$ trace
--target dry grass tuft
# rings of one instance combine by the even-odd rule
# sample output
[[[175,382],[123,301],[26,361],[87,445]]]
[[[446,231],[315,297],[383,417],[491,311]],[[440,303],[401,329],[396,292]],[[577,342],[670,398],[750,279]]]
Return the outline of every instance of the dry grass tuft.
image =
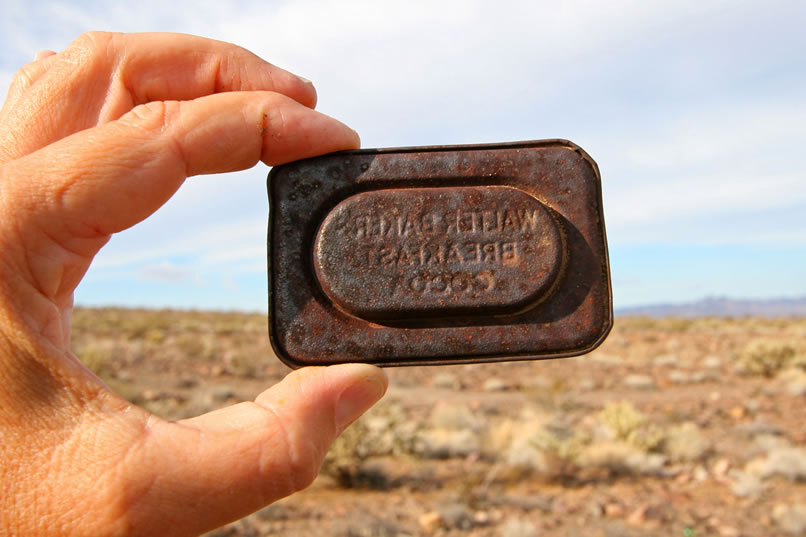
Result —
[[[800,361],[795,341],[790,340],[754,339],[747,344],[739,356],[736,365],[737,372],[744,375],[757,375],[771,377],[797,360]]]
[[[610,437],[617,441],[621,441],[642,451],[653,451],[657,449],[663,440],[664,436],[662,430],[651,422],[647,416],[635,408],[630,402],[624,401],[620,402],[608,402],[595,418],[604,426]]]

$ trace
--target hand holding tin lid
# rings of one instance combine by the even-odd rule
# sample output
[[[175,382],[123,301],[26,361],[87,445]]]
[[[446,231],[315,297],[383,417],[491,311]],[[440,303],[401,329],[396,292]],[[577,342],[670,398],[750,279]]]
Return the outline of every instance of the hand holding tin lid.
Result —
[[[311,84],[232,45],[183,35],[94,33],[81,36],[61,53],[44,52],[17,74],[0,115],[0,400],[0,535],[195,535],[241,517],[312,482],[334,437],[384,394],[387,380],[381,371],[367,364],[300,370],[251,401],[178,423],[166,422],[116,396],[70,353],[70,323],[74,290],[96,254],[113,234],[139,223],[171,197],[187,176],[247,168],[259,161],[273,164],[359,146],[357,134],[339,122],[312,110],[317,97]]]

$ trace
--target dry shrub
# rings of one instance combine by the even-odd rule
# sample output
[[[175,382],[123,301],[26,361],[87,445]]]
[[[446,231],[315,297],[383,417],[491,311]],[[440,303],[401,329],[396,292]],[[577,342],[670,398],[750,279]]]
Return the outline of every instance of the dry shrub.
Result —
[[[755,375],[771,377],[781,370],[793,363],[799,363],[805,360],[798,354],[795,342],[790,340],[755,339],[748,343],[738,357],[736,368],[737,372],[744,375]]]
[[[194,359],[207,358],[209,351],[209,346],[206,340],[200,337],[199,334],[191,333],[183,333],[176,337],[174,344],[179,351],[180,351],[184,358]]]
[[[541,428],[531,440],[532,446],[539,454],[544,466],[543,468],[537,468],[542,476],[551,480],[564,481],[575,477],[578,473],[580,461],[590,440],[589,436],[583,432],[578,432],[565,428],[548,425]]]
[[[117,353],[116,345],[112,342],[106,341],[92,341],[83,345],[76,354],[79,360],[89,369],[94,373],[99,376],[104,373],[107,366]]]
[[[787,365],[790,368],[794,368],[806,371],[806,353],[801,352],[797,354],[791,359]]]
[[[420,427],[416,421],[407,420],[404,410],[398,405],[391,403],[381,403],[345,430],[332,446],[326,457],[322,472],[335,478],[341,486],[348,488],[354,487],[358,481],[357,477],[362,463],[371,457],[390,456],[400,456],[412,453]]]
[[[598,412],[574,424],[568,424],[565,420],[543,416],[529,420],[506,420],[493,426],[487,436],[487,454],[495,454],[503,468],[499,473],[499,480],[507,480],[509,476],[522,481],[524,472],[555,482],[583,482],[618,475],[661,475],[669,459],[689,460],[701,457],[710,446],[689,424],[671,429],[669,434],[628,402],[609,402]],[[693,440],[697,440],[697,445],[680,447],[679,443]]]
[[[658,427],[650,422],[647,416],[635,408],[630,402],[624,401],[620,402],[608,402],[602,410],[596,416],[599,423],[605,427],[611,438],[625,443],[643,451],[653,451],[657,449],[663,440],[663,431]]]
[[[259,378],[262,372],[264,361],[263,357],[252,353],[243,353],[237,352],[224,357],[229,371],[236,376],[246,378]]]
[[[622,330],[631,331],[648,331],[677,332],[685,332],[697,324],[699,320],[679,317],[668,317],[658,318],[646,316],[634,316],[632,317],[623,317],[619,319],[619,325]]]
[[[143,338],[144,341],[150,344],[158,345],[164,343],[166,338],[166,334],[165,330],[158,328],[150,328],[144,333]]]
[[[564,428],[548,426],[543,426],[532,439],[532,445],[537,449],[555,460],[565,463],[572,463],[577,461],[583,451],[585,446],[591,439],[586,435]]]
[[[518,419],[507,418],[494,423],[487,432],[484,440],[486,457],[499,463],[498,480],[507,483],[521,483],[525,475],[532,475],[548,481],[563,481],[573,478],[577,471],[577,459],[590,438],[586,431],[571,426],[562,420],[541,410],[527,407]]]
[[[115,317],[117,323],[116,332],[123,335],[131,340],[145,340],[151,343],[159,344],[164,340],[166,336],[172,329],[176,315],[166,311],[143,311],[134,310],[130,311],[119,312]]]
[[[648,416],[638,410],[629,402],[622,402],[609,402],[587,422],[593,433],[587,440],[580,436],[581,442],[557,446],[554,451],[564,450],[568,457],[577,467],[578,479],[592,479],[621,474],[631,475],[660,474],[668,458],[658,452],[664,439],[663,430],[651,422]]]

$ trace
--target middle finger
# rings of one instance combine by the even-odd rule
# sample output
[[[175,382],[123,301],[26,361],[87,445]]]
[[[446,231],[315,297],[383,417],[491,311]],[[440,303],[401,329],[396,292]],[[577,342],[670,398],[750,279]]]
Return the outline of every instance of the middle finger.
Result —
[[[62,52],[48,60],[51,64],[4,113],[0,147],[3,160],[21,157],[76,132],[120,118],[135,106],[153,101],[174,100],[190,100],[210,94],[232,91],[271,91],[283,94],[312,109],[316,104],[316,92],[310,82],[289,72],[274,66],[243,48],[228,43],[182,34],[151,33],[123,34],[92,32],[79,37]]]

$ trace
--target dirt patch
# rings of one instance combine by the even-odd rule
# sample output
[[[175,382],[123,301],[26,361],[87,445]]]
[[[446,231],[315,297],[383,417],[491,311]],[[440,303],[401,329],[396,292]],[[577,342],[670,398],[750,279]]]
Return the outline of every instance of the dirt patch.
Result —
[[[347,431],[332,450],[321,475],[311,488],[210,535],[451,536],[627,536],[638,535],[721,536],[792,535],[800,526],[806,502],[806,392],[801,386],[806,364],[806,319],[704,319],[700,320],[621,318],[602,348],[585,357],[547,361],[390,370],[390,391],[384,401]],[[264,315],[103,309],[79,309],[74,316],[73,347],[77,355],[123,396],[165,418],[179,419],[252,398],[289,372],[270,352]]]

